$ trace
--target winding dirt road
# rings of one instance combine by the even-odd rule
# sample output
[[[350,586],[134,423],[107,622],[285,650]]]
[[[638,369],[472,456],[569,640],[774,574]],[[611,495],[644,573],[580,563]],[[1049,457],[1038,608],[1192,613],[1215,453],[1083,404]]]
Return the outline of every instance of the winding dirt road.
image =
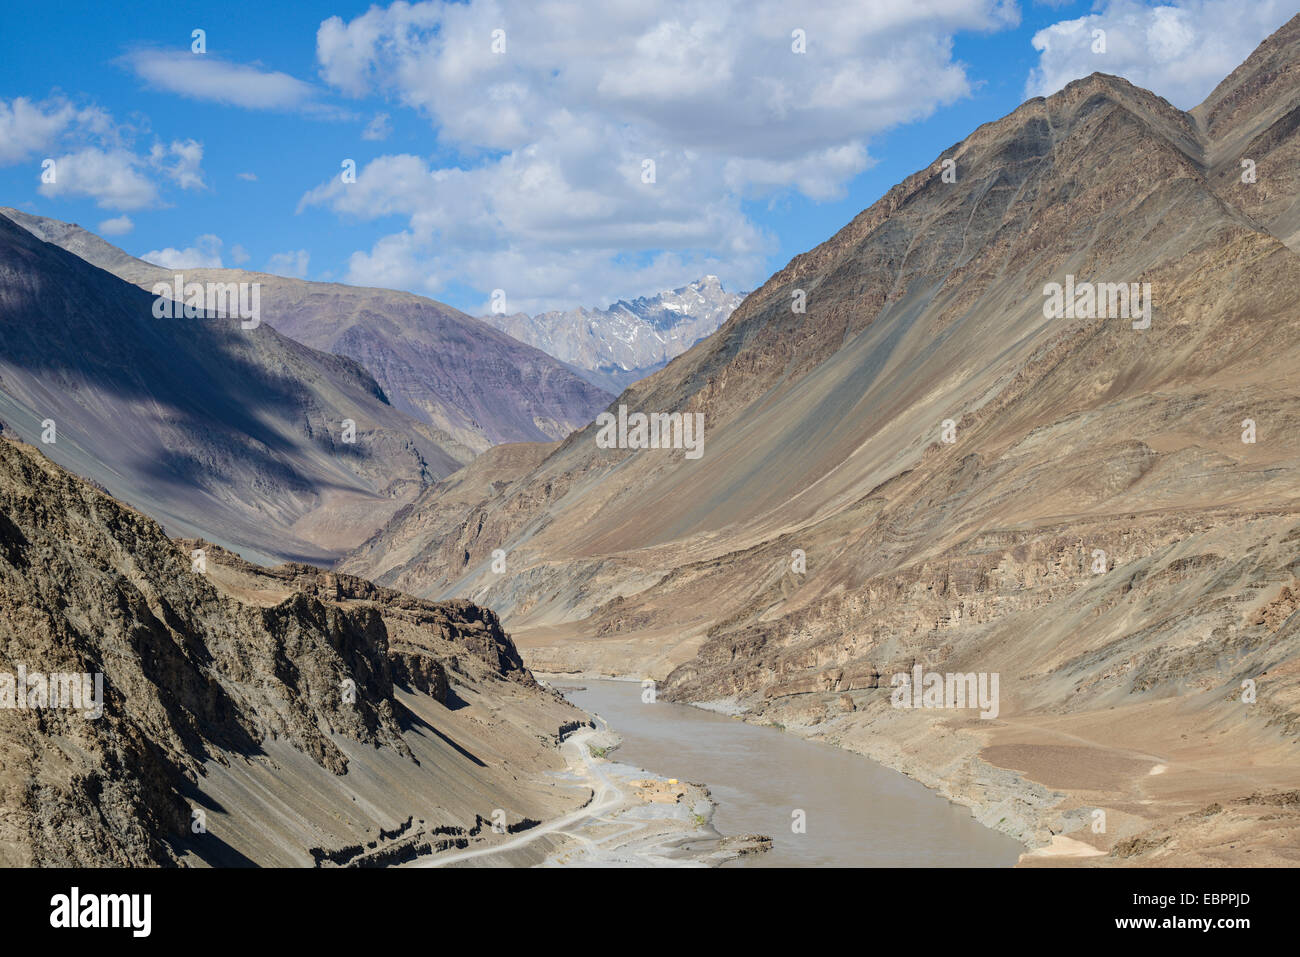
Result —
[[[509,840],[489,846],[445,853],[411,862],[408,867],[440,867],[473,859],[510,853],[548,835],[561,836],[574,845],[569,851],[591,863],[642,866],[689,866],[704,863],[700,854],[682,854],[682,842],[697,837],[715,836],[711,829],[701,833],[688,810],[673,816],[623,817],[625,812],[646,807],[647,803],[609,773],[609,768],[620,767],[593,757],[588,744],[597,736],[608,732],[608,725],[596,714],[603,727],[599,730],[583,730],[572,735],[562,745],[570,770],[593,790],[593,798],[585,807],[541,824]]]
[[[561,746],[569,761],[570,767],[591,786],[594,793],[593,799],[583,808],[541,824],[508,841],[487,847],[446,853],[412,862],[410,867],[439,867],[473,858],[500,854],[523,847],[545,835],[559,833],[585,843],[587,838],[570,833],[566,830],[595,820],[608,820],[601,815],[620,809],[630,803],[626,792],[612,781],[591,755],[588,742],[600,732],[588,729],[573,734]]]

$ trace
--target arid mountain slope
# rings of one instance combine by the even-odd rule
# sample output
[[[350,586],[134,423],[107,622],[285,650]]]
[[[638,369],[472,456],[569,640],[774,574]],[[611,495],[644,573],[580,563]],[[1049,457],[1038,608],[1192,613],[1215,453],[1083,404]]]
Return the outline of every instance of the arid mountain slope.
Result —
[[[1192,114],[1117,78],[1096,74],[980,128],[751,294],[720,331],[620,397],[631,412],[700,411],[707,422],[703,457],[688,460],[681,451],[599,449],[595,426],[571,437],[533,471],[475,506],[456,529],[428,538],[418,522],[396,519],[342,566],[366,575],[376,555],[401,550],[411,560],[383,570],[382,581],[420,594],[469,596],[499,609],[534,666],[655,675],[675,698],[710,701],[877,756],[975,806],[981,818],[1038,844],[1066,831],[1111,862],[1244,862],[1288,859],[1261,835],[1232,845],[1166,847],[1173,834],[1207,834],[1179,821],[1217,801],[1228,825],[1277,804],[1286,833],[1297,833],[1293,805],[1250,796],[1300,787],[1300,630],[1293,545],[1300,534],[1300,397],[1300,257],[1282,242],[1297,194],[1282,161],[1297,145],[1290,104],[1300,91],[1298,17]],[[1001,674],[999,717],[891,708],[889,677],[912,668]],[[1146,317],[1093,310],[1048,314],[1050,284],[1151,284]],[[1268,199],[1244,201],[1220,173],[1236,168],[1235,139],[1269,145],[1256,162]],[[1154,845],[1125,843],[1150,829],[1167,837]],[[1088,829],[1093,809],[1109,814],[1106,831]],[[492,572],[492,549],[507,553],[507,572]],[[433,489],[406,514],[420,516],[439,493]],[[1242,701],[1244,680],[1257,683],[1258,700]]]
[[[475,453],[500,442],[546,441],[561,438],[590,421],[613,398],[552,357],[444,304],[404,292],[307,281],[235,269],[183,270],[187,282],[260,282],[263,320],[283,334],[313,348],[355,359],[374,376],[394,407],[446,433]],[[0,213],[37,235],[134,284],[149,289],[157,282],[171,283],[175,272],[135,258],[75,225],[2,208]]]
[[[391,407],[373,378],[353,360],[312,350],[263,325],[245,330],[237,318],[155,319],[153,296],[0,218],[0,420],[17,435],[44,448],[53,459],[167,523],[175,534],[200,534],[254,556],[331,560],[340,550],[357,544],[425,485],[453,471],[472,454],[457,442]],[[345,438],[345,419],[355,422],[355,443]]]
[[[400,515],[394,517],[394,524],[400,523],[404,531],[400,544],[379,531],[347,557],[348,562],[367,566],[375,577],[379,577],[391,569],[400,568],[412,560],[424,541],[444,539],[457,533],[466,516],[485,501],[489,501],[509,487],[511,483],[534,470],[554,448],[554,444],[521,443],[498,445],[481,454],[465,467],[439,482],[416,502],[403,508]]]
[[[1300,36],[1300,22],[1294,19],[1267,40],[1200,105],[1190,113],[1204,133],[1208,144],[1206,155],[1209,179],[1225,200],[1282,239],[1291,248],[1300,252],[1300,138],[1295,134],[1300,122],[1300,60],[1295,53]]]
[[[587,797],[547,782],[544,772],[565,767],[554,747],[559,734],[586,716],[535,683],[492,613],[467,602],[429,603],[301,564],[263,570],[205,543],[169,541],[157,524],[52,464],[33,447],[0,438],[0,670],[8,675],[102,674],[102,715],[57,708],[0,708],[0,862],[6,866],[232,864],[299,866],[391,862],[492,837],[493,813],[508,829],[579,804]],[[194,550],[204,549],[204,565],[195,571]]]

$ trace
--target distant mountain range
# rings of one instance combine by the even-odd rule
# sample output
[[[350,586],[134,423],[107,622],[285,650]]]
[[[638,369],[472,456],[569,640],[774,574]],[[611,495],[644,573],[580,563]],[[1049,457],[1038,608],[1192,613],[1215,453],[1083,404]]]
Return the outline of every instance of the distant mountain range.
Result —
[[[307,281],[234,269],[182,270],[188,282],[260,282],[263,318],[278,331],[316,349],[355,359],[373,375],[393,407],[444,432],[475,453],[502,442],[557,440],[588,423],[613,397],[549,355],[442,303],[404,292]],[[33,234],[129,282],[148,289],[158,282],[170,282],[176,271],[139,260],[79,226],[0,207],[0,213]]]
[[[866,755],[906,773],[1035,849],[1022,865],[1293,866],[1300,837],[1300,243],[1300,15],[1266,41],[1191,112],[1117,77],[1095,73],[971,131],[818,246],[794,258],[736,306],[715,278],[603,310],[478,320],[421,297],[227,270],[195,270],[187,279],[263,282],[266,322],[251,331],[232,318],[156,319],[147,286],[172,276],[64,223],[0,219],[0,644],[14,660],[61,663],[106,677],[106,721],[16,709],[1,741],[0,863],[386,863],[478,838],[496,801],[515,827],[559,811],[557,743],[582,720],[527,669],[653,679],[658,700],[688,702]],[[77,472],[181,532],[270,557],[345,555],[328,571],[299,564],[259,569],[205,542],[181,540],[64,469]],[[645,421],[700,421],[698,458],[677,442],[629,442],[629,412]],[[561,362],[619,388],[617,443],[590,417],[611,398]],[[213,842],[185,830],[195,800],[214,810]],[[964,689],[998,683],[1002,697],[978,715]],[[204,572],[188,565],[195,546],[212,552]]]
[[[559,439],[589,421],[612,397],[540,350],[439,303],[406,293],[311,282],[237,270],[185,270],[185,282],[259,283],[261,320],[255,329],[213,314],[194,319],[156,319],[152,286],[173,281],[176,272],[139,260],[75,225],[0,208],[0,422],[58,462],[163,521],[172,533],[207,537],[253,559],[329,562],[361,542],[424,486],[446,476],[495,443]],[[47,420],[54,423],[53,442],[40,442]]]
[[[745,298],[745,293],[726,292],[717,276],[709,275],[680,288],[629,301],[621,300],[604,309],[579,308],[542,313],[531,317],[523,313],[483,316],[484,320],[517,339],[534,346],[567,363],[593,383],[614,394],[663,367],[666,363],[718,329]]]

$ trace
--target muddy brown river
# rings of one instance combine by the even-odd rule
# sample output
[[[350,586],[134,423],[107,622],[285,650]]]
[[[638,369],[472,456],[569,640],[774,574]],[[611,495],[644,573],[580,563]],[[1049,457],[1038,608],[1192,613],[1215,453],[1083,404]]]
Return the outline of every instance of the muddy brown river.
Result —
[[[583,690],[565,690],[566,696],[584,710],[601,715],[624,741],[609,757],[663,776],[707,784],[717,805],[714,826],[723,834],[763,833],[774,839],[771,852],[741,859],[727,866],[861,866],[884,867],[935,866],[1001,867],[1013,865],[1025,848],[1012,838],[979,825],[967,811],[901,774],[847,751],[696,708],[666,702],[642,703],[639,682],[583,679]],[[804,811],[805,833],[794,833],[795,810]]]

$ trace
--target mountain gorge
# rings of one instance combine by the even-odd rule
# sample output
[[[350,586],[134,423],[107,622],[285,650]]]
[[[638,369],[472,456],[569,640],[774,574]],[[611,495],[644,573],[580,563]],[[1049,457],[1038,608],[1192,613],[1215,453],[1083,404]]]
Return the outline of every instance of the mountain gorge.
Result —
[[[620,396],[630,411],[704,413],[708,441],[698,461],[677,450],[600,448],[595,425],[568,437],[533,466],[523,454],[502,462],[499,475],[434,484],[339,567],[420,596],[463,595],[499,611],[533,668],[657,677],[666,693],[859,751],[910,773],[1044,852],[1029,863],[1296,863],[1300,777],[1300,621],[1294,544],[1300,537],[1300,399],[1292,385],[1300,364],[1300,258],[1296,253],[1300,16],[1284,26],[1191,113],[1117,78],[1097,73],[978,129],[750,294],[717,332]],[[1002,700],[997,718],[891,707],[890,677],[914,669],[1001,675]],[[1049,309],[1051,286],[1104,291],[1058,315]]]

